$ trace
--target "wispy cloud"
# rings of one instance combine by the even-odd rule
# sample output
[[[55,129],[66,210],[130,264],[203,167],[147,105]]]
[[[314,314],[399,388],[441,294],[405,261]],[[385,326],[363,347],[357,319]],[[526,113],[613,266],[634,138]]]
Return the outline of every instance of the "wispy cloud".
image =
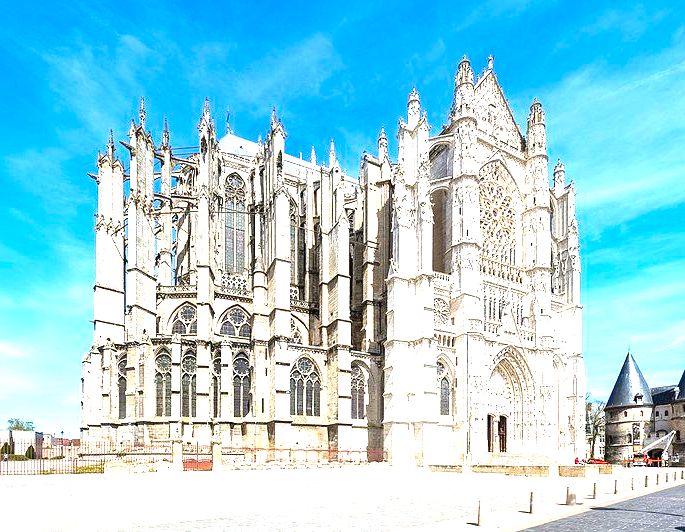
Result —
[[[7,358],[25,358],[29,356],[29,351],[27,346],[4,341],[0,341],[0,359]]]

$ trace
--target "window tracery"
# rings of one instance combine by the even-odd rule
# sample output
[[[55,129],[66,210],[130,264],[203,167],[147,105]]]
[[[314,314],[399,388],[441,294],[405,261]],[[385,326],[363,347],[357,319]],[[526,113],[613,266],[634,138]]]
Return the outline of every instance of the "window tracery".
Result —
[[[444,299],[440,298],[434,298],[434,322],[437,324],[444,325],[448,323],[449,315],[449,305]]]
[[[440,398],[440,415],[450,415],[450,399],[451,393],[449,376],[445,366],[440,360],[437,364],[437,374],[439,386]]]
[[[240,273],[245,269],[245,254],[246,244],[245,240],[246,222],[246,213],[245,184],[242,178],[235,174],[230,174],[226,180],[225,189],[225,271],[231,273],[235,272]]]
[[[319,374],[313,362],[309,358],[303,357],[296,361],[290,375],[290,411],[291,415],[320,416],[320,401],[321,383]]]
[[[251,338],[251,326],[249,322],[249,315],[242,308],[235,306],[228,311],[227,315],[220,328],[220,334],[226,336],[235,336],[247,338]]]
[[[197,377],[196,372],[197,366],[195,354],[189,351],[183,358],[181,364],[182,377],[181,378],[181,413],[182,417],[196,417],[196,385]]]
[[[190,334],[197,334],[196,308],[189,304],[184,304],[177,313],[173,322],[172,329],[172,334],[179,334],[183,335]]]
[[[250,389],[251,383],[249,361],[247,357],[244,353],[239,353],[234,360],[233,365],[234,401],[234,417],[244,417],[249,413],[250,409],[251,398]]]
[[[118,375],[118,417],[123,420],[126,416],[126,404],[127,382],[127,376],[126,372],[127,362],[127,358],[124,354],[119,360],[117,365]]]
[[[360,366],[356,364],[352,366],[351,383],[351,419],[365,419],[365,382],[364,373]]]
[[[160,353],[155,360],[155,375],[156,397],[156,416],[171,416],[171,369],[172,365],[171,358],[168,353]]]
[[[518,209],[518,191],[512,178],[502,164],[497,160],[484,166],[480,173],[480,208],[481,216],[480,223],[483,242],[482,254],[488,258],[503,264],[516,265],[516,213]]]

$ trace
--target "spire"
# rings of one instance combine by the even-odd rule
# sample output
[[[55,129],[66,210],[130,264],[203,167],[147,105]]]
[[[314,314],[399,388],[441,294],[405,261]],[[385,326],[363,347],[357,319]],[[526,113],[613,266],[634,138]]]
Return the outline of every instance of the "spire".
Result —
[[[413,87],[408,97],[408,104],[410,104],[415,101],[416,103],[417,101],[420,105],[420,97],[416,87]]]
[[[143,95],[140,100],[139,109],[139,121],[140,127],[144,129],[145,127],[146,115],[145,104],[145,100]]]
[[[272,109],[271,115],[270,124],[272,130],[275,129],[275,128],[278,123],[278,119],[275,106]]]
[[[169,147],[169,132],[167,119],[165,116],[164,121],[164,123],[162,137],[162,147]]]
[[[494,67],[494,58],[491,54],[488,56],[487,65],[487,69],[488,71],[492,71]]]
[[[113,135],[113,131],[114,130],[110,129],[109,137],[107,147],[107,152],[110,159],[111,160],[115,159],[114,158],[114,153],[115,149]]]
[[[230,123],[230,108],[227,108],[226,114],[225,127],[225,134],[227,135],[232,134],[232,129]]]
[[[545,120],[544,112],[542,106],[542,105],[537,98],[534,98],[533,102],[531,105],[528,120],[528,125],[529,127],[534,124],[543,124],[544,126]]]
[[[210,117],[211,115],[210,107],[210,103],[208,97],[206,97],[204,101],[203,108],[203,116]]]
[[[382,127],[379,134],[378,141],[378,157],[381,162],[388,156],[388,141],[384,127]]]
[[[453,98],[449,116],[450,122],[461,116],[463,116],[468,113],[471,107],[471,102],[473,98],[473,83],[474,79],[472,67],[466,55],[464,55],[458,66],[455,74]]]
[[[316,154],[314,146],[312,144],[310,156],[310,161],[312,164],[316,164]]]
[[[653,406],[653,401],[650,389],[645,380],[631,353],[628,352],[618,377],[606,405],[606,408],[617,407],[623,407],[640,405]]]
[[[415,86],[410,93],[408,98],[407,111],[407,125],[412,129],[416,127],[419,121],[421,107],[419,94]]]
[[[467,84],[473,84],[473,71],[468,57],[464,55],[458,66],[457,71],[455,75],[455,88],[460,85]]]
[[[329,167],[332,168],[337,162],[335,147],[333,138],[330,139],[329,156]]]
[[[565,184],[565,167],[563,163],[558,159],[553,171],[554,181],[555,188],[563,188]]]

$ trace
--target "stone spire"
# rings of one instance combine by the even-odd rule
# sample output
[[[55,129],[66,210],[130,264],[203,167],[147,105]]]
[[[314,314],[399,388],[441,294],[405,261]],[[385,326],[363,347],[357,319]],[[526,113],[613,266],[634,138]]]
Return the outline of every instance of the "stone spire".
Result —
[[[227,108],[226,114],[225,127],[225,134],[227,135],[232,134],[232,129],[230,123],[230,108]]]
[[[563,163],[558,159],[553,171],[554,181],[554,185],[555,191],[560,192],[558,191],[563,191],[565,184],[565,167]]]
[[[145,127],[146,118],[145,101],[144,97],[141,97],[139,107],[139,121],[140,127],[144,129]]]
[[[107,147],[107,153],[111,161],[115,160],[114,159],[114,153],[115,149],[113,135],[113,131],[114,130],[110,129],[109,137]]]
[[[415,86],[410,93],[408,97],[407,112],[407,125],[413,129],[419,123],[420,113],[421,107],[419,94]]]
[[[465,115],[471,106],[470,104],[473,97],[473,84],[474,80],[473,71],[469,60],[465,54],[457,67],[454,80],[454,88],[453,99],[450,114],[450,122],[461,115]]]
[[[169,139],[170,141],[169,134],[168,123],[166,118],[165,116],[164,121],[162,137],[162,147],[167,148],[169,147]]]
[[[384,127],[382,127],[379,134],[378,141],[378,158],[381,163],[388,157],[388,141]]]
[[[644,378],[631,353],[628,352],[618,377],[608,400],[606,404],[606,408],[642,405],[653,406],[653,401],[650,389]]]
[[[329,155],[329,167],[331,168],[337,164],[337,160],[334,141],[332,137],[330,140]]]
[[[316,164],[316,154],[314,146],[312,144],[310,156],[310,161],[312,164]]]

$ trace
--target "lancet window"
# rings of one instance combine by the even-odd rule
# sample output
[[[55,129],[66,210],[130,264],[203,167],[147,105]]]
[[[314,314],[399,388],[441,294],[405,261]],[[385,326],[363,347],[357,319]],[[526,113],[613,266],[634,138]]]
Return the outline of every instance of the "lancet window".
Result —
[[[218,351],[213,354],[211,375],[212,391],[212,413],[215,418],[220,416],[221,406],[221,355]]]
[[[220,334],[226,336],[235,336],[247,338],[250,338],[251,334],[251,326],[249,322],[249,315],[240,307],[236,306],[229,310],[225,319],[222,323],[220,330]]]
[[[246,201],[245,184],[242,178],[235,174],[228,175],[225,185],[225,251],[225,272],[243,272],[245,268],[246,230]]]
[[[320,416],[320,402],[321,382],[319,374],[315,365],[309,358],[303,357],[296,361],[291,371],[290,378],[290,411],[291,415]]]
[[[304,216],[301,216],[297,206],[293,200],[290,204],[290,248],[291,270],[291,284],[300,288],[304,286],[304,279],[306,271],[305,256],[306,243],[305,232],[305,223]]]
[[[126,416],[126,404],[127,382],[126,368],[127,366],[127,358],[124,354],[119,360],[117,365],[118,373],[118,417],[123,420]]]
[[[365,419],[365,380],[363,371],[359,365],[352,365],[351,384],[351,419]]]
[[[171,358],[168,353],[161,353],[156,357],[155,364],[156,407],[156,416],[171,416],[171,369],[172,365]]]
[[[439,403],[440,415],[450,415],[451,397],[451,389],[449,375],[445,366],[442,362],[437,362],[437,372],[439,389],[440,405]]]
[[[181,383],[181,415],[184,417],[195,417],[196,413],[197,377],[196,372],[197,366],[195,354],[189,351],[182,359],[181,368],[182,372]]]
[[[179,334],[183,335],[190,334],[197,334],[197,329],[196,308],[189,304],[184,304],[177,313],[173,321],[172,330],[172,334]]]
[[[240,353],[235,358],[233,362],[234,405],[234,417],[245,417],[250,411],[251,396],[250,389],[251,383],[249,361],[247,357],[244,353]]]

